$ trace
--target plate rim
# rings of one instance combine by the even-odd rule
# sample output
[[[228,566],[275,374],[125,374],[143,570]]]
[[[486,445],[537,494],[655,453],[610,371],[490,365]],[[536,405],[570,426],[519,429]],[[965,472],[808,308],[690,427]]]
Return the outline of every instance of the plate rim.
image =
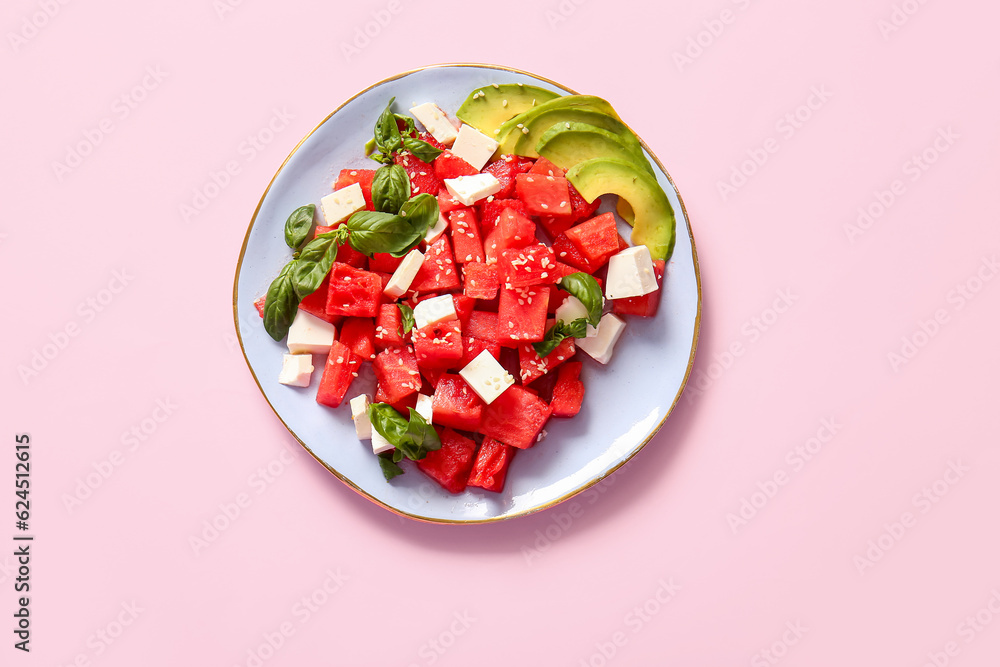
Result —
[[[537,513],[553,507],[589,489],[615,472],[635,457],[656,435],[672,413],[684,392],[691,375],[700,337],[702,309],[702,287],[699,261],[690,218],[680,192],[670,174],[644,140],[633,131],[642,146],[661,170],[674,190],[683,213],[691,246],[691,253],[697,289],[697,307],[687,368],[674,400],[659,422],[633,451],[615,466],[581,486],[544,504],[514,513],[489,518],[459,519],[435,518],[413,514],[380,501],[320,458],[301,439],[278,412],[268,398],[247,355],[242,338],[238,308],[239,281],[250,235],[254,229],[259,212],[277,177],[306,141],[337,113],[360,96],[382,85],[422,71],[441,68],[465,67],[498,70],[531,77],[576,94],[580,94],[573,89],[549,78],[516,68],[486,63],[453,62],[432,64],[404,71],[383,79],[361,90],[346,100],[324,118],[296,144],[277,169],[265,189],[254,211],[246,231],[237,262],[233,285],[233,313],[237,339],[246,364],[263,398],[285,428],[306,452],[349,488],[371,502],[395,514],[423,523],[453,525],[474,525],[500,522]]]

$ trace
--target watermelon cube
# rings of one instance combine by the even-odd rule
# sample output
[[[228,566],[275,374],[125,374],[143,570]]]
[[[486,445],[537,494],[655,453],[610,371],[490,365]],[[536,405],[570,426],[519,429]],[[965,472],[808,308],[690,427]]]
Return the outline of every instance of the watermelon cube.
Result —
[[[454,249],[454,255],[458,263],[463,264],[471,262],[483,262],[485,258],[483,250],[483,243],[475,210],[475,208],[467,207],[450,212],[448,216]]]
[[[518,174],[515,179],[517,197],[523,201],[529,214],[542,216],[551,215],[568,215],[572,213],[572,208],[569,201],[569,184],[566,178],[561,176],[551,176],[528,173],[529,174]]]
[[[439,433],[442,445],[440,449],[428,452],[424,459],[417,461],[417,467],[451,493],[460,493],[465,490],[468,478],[474,462],[476,446],[474,441],[450,429],[446,428]]]
[[[449,150],[445,149],[433,162],[434,172],[438,179],[442,180],[455,178],[465,175],[473,175],[479,173],[473,166],[463,159],[455,155]]]
[[[450,244],[447,235],[443,235],[425,251],[423,262],[410,286],[411,293],[422,292],[445,292],[459,289],[461,286]]]
[[[427,325],[415,331],[413,335],[413,347],[418,366],[422,368],[449,368],[458,366],[463,356],[463,344],[461,332],[461,325],[459,320],[451,320]]]
[[[538,342],[544,338],[547,314],[547,308],[550,290],[549,286],[536,285],[522,288],[504,286],[500,291],[500,301],[498,313],[498,333],[501,346],[515,348],[525,342]]]
[[[555,254],[550,246],[542,244],[537,244],[521,248],[515,248],[502,250],[498,264],[501,282],[507,286],[520,287],[543,284],[553,284],[559,276],[553,269],[556,267]]]
[[[587,260],[589,265],[601,266],[606,263],[610,256],[619,252],[619,237],[615,220],[613,213],[608,212],[594,217],[571,228],[565,232],[566,237]]]
[[[570,361],[560,366],[556,383],[553,389],[551,406],[553,417],[573,417],[580,411],[584,394],[584,385],[579,379],[582,366],[582,362],[576,361]]]
[[[422,385],[415,355],[411,348],[397,347],[384,350],[377,355],[373,363],[373,369],[379,385],[385,393],[387,403],[396,403],[409,395],[418,392]]]
[[[478,432],[520,449],[525,449],[534,445],[539,434],[552,413],[551,406],[527,389],[518,385],[513,385],[486,407]]]
[[[539,356],[531,344],[525,344],[518,347],[521,384],[527,385],[558,366],[574,355],[576,350],[574,338],[570,337],[565,339],[551,352],[543,358]]]
[[[613,313],[621,315],[633,315],[645,317],[654,317],[658,310],[665,266],[664,260],[654,260],[653,264],[655,279],[661,288],[642,296],[613,300]]]
[[[335,408],[341,405],[361,363],[360,358],[356,357],[341,341],[334,341],[330,350],[316,396],[316,401],[320,404]]]
[[[515,178],[517,174],[529,171],[533,165],[532,159],[519,156],[505,154],[485,167],[483,171],[493,174],[501,184],[501,190],[494,196],[499,199],[503,199],[513,196],[515,188]]]
[[[472,467],[468,480],[468,486],[475,486],[489,491],[498,492],[502,491],[509,466],[516,449],[493,438],[487,437],[481,444]]]
[[[432,399],[434,423],[465,431],[474,431],[479,425],[483,415],[484,403],[460,375],[446,373],[441,375],[436,385]]]
[[[374,317],[378,314],[382,296],[382,282],[377,274],[356,268],[342,262],[334,262],[330,275],[329,290],[326,310],[329,315],[338,315],[358,317]]]
[[[486,300],[496,298],[500,286],[499,269],[498,265],[494,263],[488,264],[481,262],[471,262],[464,265],[463,269],[464,287],[464,295],[475,299]]]
[[[372,318],[357,318],[351,317],[344,320],[341,325],[339,340],[350,349],[353,354],[363,360],[371,360],[375,358],[375,324]]]

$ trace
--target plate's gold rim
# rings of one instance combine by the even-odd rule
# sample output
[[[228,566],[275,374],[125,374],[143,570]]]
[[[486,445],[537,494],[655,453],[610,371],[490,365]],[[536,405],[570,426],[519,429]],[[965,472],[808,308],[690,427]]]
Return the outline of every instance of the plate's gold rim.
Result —
[[[388,505],[372,496],[348,478],[317,457],[284,420],[268,399],[247,356],[241,335],[238,309],[238,283],[250,234],[254,227],[258,213],[275,180],[295,153],[327,121],[356,98],[382,85],[425,70],[450,67],[471,67],[504,71],[531,77],[568,91],[572,94],[579,94],[574,90],[550,79],[520,69],[483,63],[440,63],[412,69],[381,80],[358,92],[340,105],[299,141],[278,168],[261,197],[254,211],[243,242],[237,264],[233,287],[233,306],[234,324],[240,348],[252,376],[265,400],[288,431],[311,456],[348,487],[366,499],[395,514],[424,523],[466,525],[493,523],[533,514],[555,506],[587,490],[619,469],[645,447],[661,428],[677,404],[691,375],[699,339],[702,309],[702,291],[699,262],[690,219],[680,192],[669,173],[646,143],[636,134],[641,144],[666,176],[678,198],[687,226],[697,286],[697,311],[689,359],[685,375],[673,402],[660,421],[650,433],[628,457],[599,477],[571,492],[540,506],[517,513],[483,519],[458,520],[450,519],[436,519],[412,514]]]

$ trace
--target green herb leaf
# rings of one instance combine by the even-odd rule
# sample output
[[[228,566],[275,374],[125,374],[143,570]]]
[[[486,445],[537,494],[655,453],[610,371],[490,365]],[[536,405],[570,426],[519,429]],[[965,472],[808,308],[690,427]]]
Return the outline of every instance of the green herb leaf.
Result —
[[[397,121],[403,121],[405,130],[404,128],[403,134],[407,134],[412,133],[416,131],[415,123],[414,119],[408,116],[399,114],[393,114]]]
[[[402,331],[400,335],[404,335],[413,329],[415,325],[415,320],[412,308],[404,303],[400,302],[397,305],[401,313],[401,319]]]
[[[399,215],[381,212],[362,211],[353,214],[348,220],[347,225],[350,231],[349,242],[353,248],[370,257],[375,253],[390,253],[400,257],[420,242],[422,236],[418,237],[412,225],[404,218]]]
[[[285,222],[284,233],[286,244],[294,250],[298,249],[312,231],[315,209],[315,204],[308,204],[294,210]]]
[[[385,403],[374,403],[369,406],[368,413],[373,428],[377,431],[399,451],[408,458],[415,461],[423,459],[429,451],[440,449],[441,443],[436,431],[421,415],[409,407],[409,421],[405,418],[390,405]]]
[[[410,196],[410,181],[405,169],[401,165],[392,164],[381,167],[376,171],[372,183],[372,200],[377,211],[396,214]]]
[[[567,337],[582,338],[586,336],[588,322],[586,318],[579,318],[569,323],[559,321],[547,331],[542,341],[532,344],[538,356],[543,358],[549,354],[564,341]]]
[[[401,136],[396,123],[395,114],[390,110],[395,98],[393,96],[390,100],[385,109],[379,117],[374,128],[374,134],[375,144],[385,156],[389,156],[400,149],[402,145],[401,140]]]
[[[422,140],[410,137],[402,137],[402,144],[405,149],[409,151],[422,161],[426,163],[430,163],[442,153],[443,151]]]
[[[581,272],[576,272],[562,278],[559,282],[560,288],[575,296],[587,309],[589,323],[595,327],[599,325],[602,316],[603,306],[603,295],[600,287],[592,275]]]
[[[403,470],[393,458],[393,454],[399,450],[393,450],[393,453],[386,452],[378,456],[380,467],[386,481],[388,481],[399,475],[404,474]]]
[[[269,287],[265,300],[264,313],[264,326],[266,331],[274,340],[279,341],[285,337],[297,312],[299,300],[293,287],[290,274],[295,265],[295,260],[285,266]]]
[[[377,146],[374,137],[367,141],[364,146],[364,152],[365,156],[371,156],[375,150]]]
[[[400,209],[399,215],[408,221],[417,237],[417,242],[410,246],[403,254],[407,252],[426,236],[428,230],[437,224],[440,214],[439,204],[436,196],[428,193],[421,193],[407,200]]]
[[[293,287],[297,296],[302,299],[315,291],[329,272],[336,258],[340,243],[340,237],[344,235],[337,230],[332,230],[318,236],[303,248],[298,259],[293,262],[296,266],[291,270],[290,274]]]

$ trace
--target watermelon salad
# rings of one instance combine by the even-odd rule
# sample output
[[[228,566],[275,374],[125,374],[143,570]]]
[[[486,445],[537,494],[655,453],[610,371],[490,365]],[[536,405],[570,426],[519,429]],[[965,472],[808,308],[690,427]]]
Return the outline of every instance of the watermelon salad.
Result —
[[[615,212],[598,213],[601,197],[588,201],[560,167],[545,157],[500,152],[498,137],[455,120],[432,102],[413,106],[409,115],[395,113],[390,99],[364,151],[376,168],[344,168],[318,205],[310,202],[292,212],[285,224],[285,240],[293,255],[256,304],[268,334],[287,345],[278,381],[290,387],[314,387],[317,404],[350,412],[358,436],[388,480],[404,472],[403,458],[453,494],[472,487],[500,493],[514,453],[541,443],[548,420],[573,418],[583,407],[589,366],[608,363],[630,317],[656,317],[666,259],[653,257],[645,244],[631,245],[619,232]],[[370,364],[377,384],[370,395],[352,387],[365,364]]]

